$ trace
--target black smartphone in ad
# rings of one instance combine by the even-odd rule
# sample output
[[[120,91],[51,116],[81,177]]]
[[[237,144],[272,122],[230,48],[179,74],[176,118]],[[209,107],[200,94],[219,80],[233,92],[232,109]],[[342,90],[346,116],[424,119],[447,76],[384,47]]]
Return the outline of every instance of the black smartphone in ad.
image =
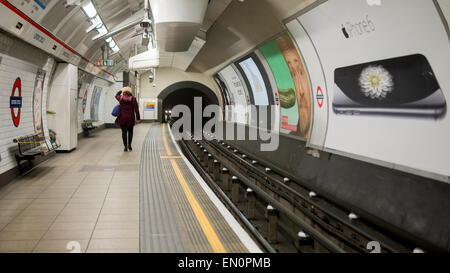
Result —
[[[413,55],[377,61],[340,68],[336,69],[334,73],[335,81],[334,92],[333,109],[336,114],[356,115],[361,114],[388,115],[399,115],[433,117],[437,119],[442,118],[446,115],[447,106],[445,97],[430,65],[425,56],[420,54]]]

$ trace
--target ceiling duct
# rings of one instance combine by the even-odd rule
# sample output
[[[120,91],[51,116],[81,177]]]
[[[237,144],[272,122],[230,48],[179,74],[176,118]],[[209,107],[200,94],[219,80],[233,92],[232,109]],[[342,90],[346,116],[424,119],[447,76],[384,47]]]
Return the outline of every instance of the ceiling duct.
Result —
[[[152,68],[157,67],[160,65],[160,60],[159,51],[156,49],[151,49],[147,51],[132,57],[129,60],[129,70],[144,71]]]
[[[143,53],[130,57],[129,62],[129,70],[133,70],[144,71],[157,67],[171,67],[186,71],[193,60],[203,46],[207,42],[202,38],[196,36],[188,50],[184,52],[168,52],[160,51],[154,48],[149,48],[149,50]]]
[[[203,23],[208,4],[208,0],[150,0],[151,8],[155,22],[156,33],[158,46],[161,51],[172,52],[183,52],[188,51],[195,37],[199,31]]]

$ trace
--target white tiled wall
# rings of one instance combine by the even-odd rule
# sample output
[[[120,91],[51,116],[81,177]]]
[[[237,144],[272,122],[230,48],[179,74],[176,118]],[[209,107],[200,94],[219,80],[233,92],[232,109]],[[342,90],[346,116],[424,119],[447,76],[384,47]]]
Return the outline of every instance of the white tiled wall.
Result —
[[[1,62],[0,65],[0,151],[0,174],[16,167],[15,154],[18,145],[13,143],[13,138],[34,133],[32,108],[33,92],[36,76],[38,69],[46,70],[47,75],[44,83],[43,100],[45,102],[47,93],[48,87],[48,80],[54,63],[51,59],[43,66],[39,67],[38,65],[28,62],[0,53]],[[11,112],[9,105],[10,98],[13,86],[17,77],[21,77],[22,87],[22,93],[23,103],[21,111],[21,117],[19,126],[15,127],[12,121]],[[45,111],[46,109],[44,102],[43,107],[44,131],[47,132]]]
[[[104,92],[105,97],[102,104],[103,106],[102,110],[103,108],[102,114],[103,112],[103,118],[104,122],[110,124],[114,124],[116,119],[112,114],[111,115],[113,109],[118,103],[116,99],[115,98],[116,93],[123,87],[123,83],[121,82],[123,77],[123,73],[118,73],[120,74],[115,75],[119,82],[117,82],[110,86],[105,93]]]
[[[36,76],[38,69],[44,70],[46,73],[44,84],[42,104],[42,113],[44,133],[48,136],[48,117],[46,113],[48,102],[47,98],[52,95],[49,89],[57,62],[46,53],[20,40],[0,31],[0,174],[16,167],[15,154],[17,150],[17,144],[12,143],[13,138],[34,133],[32,107],[33,93]],[[78,132],[82,132],[81,122],[86,119],[90,119],[90,102],[93,90],[95,85],[102,87],[103,92],[100,100],[99,121],[97,125],[101,125],[106,122],[110,122],[112,109],[116,103],[109,97],[114,97],[116,91],[121,88],[121,83],[112,83],[90,76],[82,80],[82,84],[78,106],[79,111]],[[17,77],[21,77],[23,103],[21,111],[21,118],[19,127],[15,127],[12,121],[9,104],[12,88]],[[86,112],[82,114],[82,98],[87,87],[88,92]]]
[[[78,68],[72,64],[64,63],[59,63],[56,68],[51,85],[49,98],[47,103],[49,108],[57,114],[48,116],[47,122],[49,127],[58,134],[61,147],[59,150],[68,151],[75,149],[77,146],[77,140],[78,132],[77,123],[78,114],[77,103],[78,79]]]
[[[114,123],[115,118],[111,116],[112,109],[115,105],[111,99],[114,98],[115,93],[121,88],[121,83],[116,83],[112,84],[101,79],[95,78],[92,82],[87,80],[83,80],[81,87],[80,97],[78,101],[78,110],[79,114],[78,127],[78,132],[81,133],[82,131],[81,123],[85,120],[91,120],[91,108],[92,94],[96,86],[102,88],[102,93],[100,98],[99,107],[99,121],[94,125],[98,126],[102,125],[106,123]],[[86,105],[86,109],[83,114],[82,107],[82,103],[85,90],[88,90]]]

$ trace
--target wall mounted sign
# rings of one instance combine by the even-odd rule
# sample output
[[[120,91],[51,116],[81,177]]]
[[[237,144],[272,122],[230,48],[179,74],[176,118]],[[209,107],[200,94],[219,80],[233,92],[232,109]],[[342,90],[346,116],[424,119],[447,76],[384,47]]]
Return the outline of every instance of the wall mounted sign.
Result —
[[[145,106],[145,110],[154,110],[155,108],[155,103],[151,102],[147,102]]]
[[[322,108],[324,104],[324,95],[322,90],[320,86],[317,88],[317,92],[316,99],[318,103],[319,108]]]
[[[98,60],[97,63],[98,66],[114,66],[114,60]]]
[[[15,127],[18,127],[20,123],[21,110],[23,101],[22,98],[21,81],[20,77],[18,77],[15,82],[12,91],[10,99],[11,116],[12,116],[13,123]],[[16,89],[18,93],[16,97]],[[17,115],[15,110],[15,109],[17,109]]]
[[[380,7],[369,6],[366,1],[354,0],[339,1],[330,0],[305,13],[289,24],[289,30],[295,38],[306,59],[313,84],[316,88],[320,86],[324,96],[323,107],[319,108],[322,101],[319,96],[321,92],[317,90],[316,97],[318,104],[315,116],[320,116],[322,120],[315,120],[314,126],[319,126],[320,130],[314,130],[311,143],[377,164],[381,164],[419,175],[448,182],[450,175],[450,165],[448,161],[450,150],[450,116],[448,112],[448,105],[450,101],[450,79],[447,74],[450,69],[450,46],[446,29],[435,1],[409,0],[384,1]],[[341,23],[345,27],[347,34],[341,32]]]
[[[88,92],[86,89],[85,91],[82,102],[82,108],[84,114],[86,110],[87,100]]]
[[[280,106],[280,100],[277,92],[275,92],[275,100],[276,106]]]
[[[40,135],[44,135],[42,115],[42,111],[43,107],[42,105],[43,99],[43,91],[46,72],[42,70],[38,70],[37,76],[36,77],[34,90],[33,95],[33,109],[34,129],[36,134]]]
[[[45,10],[46,8],[46,7],[50,1],[48,0],[35,0],[34,2],[41,8]]]

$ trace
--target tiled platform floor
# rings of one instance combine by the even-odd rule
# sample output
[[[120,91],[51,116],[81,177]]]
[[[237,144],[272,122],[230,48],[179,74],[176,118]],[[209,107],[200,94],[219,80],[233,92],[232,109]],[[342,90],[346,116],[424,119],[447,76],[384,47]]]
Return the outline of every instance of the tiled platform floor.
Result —
[[[139,252],[139,168],[142,143],[151,125],[143,124],[135,127],[134,152],[124,154],[121,142],[121,132],[117,129],[108,129],[95,133],[92,137],[81,139],[76,150],[68,154],[58,154],[36,168],[29,174],[0,189],[0,252],[41,252],[48,253],[76,251],[79,245],[81,252]]]

